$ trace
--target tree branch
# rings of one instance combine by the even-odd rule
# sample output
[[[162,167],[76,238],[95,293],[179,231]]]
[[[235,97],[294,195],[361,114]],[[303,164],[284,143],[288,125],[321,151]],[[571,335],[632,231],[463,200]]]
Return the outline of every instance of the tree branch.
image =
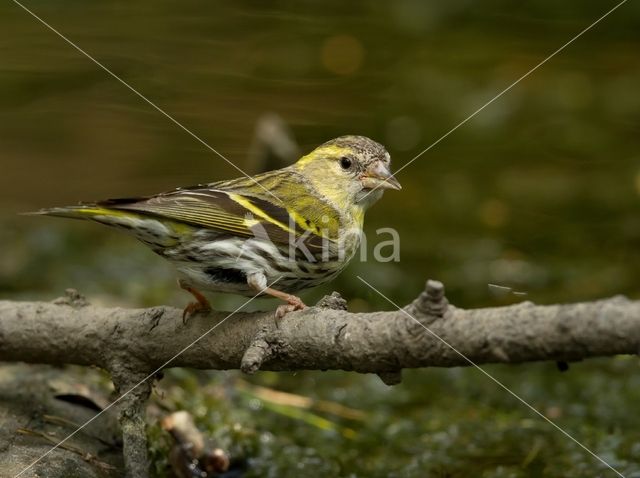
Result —
[[[91,306],[75,291],[68,291],[66,296],[51,303],[0,301],[0,361],[19,361],[35,363],[97,365],[109,371],[118,390],[124,392],[158,369],[168,366],[207,369],[241,369],[249,374],[259,370],[335,369],[378,374],[386,384],[400,383],[402,369],[433,366],[448,367],[490,363],[514,363],[545,360],[574,361],[592,357],[640,353],[640,301],[632,301],[620,296],[598,301],[561,305],[538,306],[528,302],[502,307],[465,310],[449,305],[440,282],[428,281],[424,292],[401,311],[348,313],[343,299],[335,293],[322,299],[317,306],[276,319],[273,312],[229,313],[215,312],[207,316],[195,316],[184,326],[181,310],[169,307],[142,309],[103,308]],[[150,392],[150,384],[146,383],[120,402],[120,419],[123,430],[127,471],[130,476],[142,476],[147,464],[144,434],[143,405]]]
[[[502,307],[465,310],[449,305],[440,282],[429,281],[425,291],[402,311],[351,313],[344,310],[344,301],[336,294],[325,298],[318,305],[276,320],[273,312],[235,313],[214,312],[207,316],[196,316],[183,326],[180,310],[169,307],[142,309],[105,308],[90,306],[74,292],[51,303],[0,301],[0,360],[55,364],[97,365],[114,373],[149,373],[171,360],[170,366],[206,369],[241,369],[250,373],[258,370],[337,369],[367,373],[396,373],[403,368],[469,366],[462,354],[475,363],[512,363],[547,360],[575,361],[591,357],[638,353],[640,349],[640,301],[632,301],[620,296],[598,301],[561,305],[538,306],[528,302]]]

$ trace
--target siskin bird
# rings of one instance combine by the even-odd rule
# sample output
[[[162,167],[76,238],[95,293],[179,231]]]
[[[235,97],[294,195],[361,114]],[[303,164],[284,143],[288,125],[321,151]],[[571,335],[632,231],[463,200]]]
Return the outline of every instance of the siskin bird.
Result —
[[[275,313],[280,317],[290,311],[305,308],[304,302],[293,293],[324,283],[337,275],[354,255],[359,245],[365,210],[382,197],[383,189],[400,189],[400,185],[390,171],[390,156],[383,146],[364,136],[343,136],[326,142],[290,166],[258,175],[182,188],[152,196],[109,200],[40,210],[37,214],[92,220],[128,232],[174,265],[178,272],[180,286],[197,299],[184,309],[183,320],[195,312],[211,310],[202,290],[248,295],[269,295],[286,301]]]

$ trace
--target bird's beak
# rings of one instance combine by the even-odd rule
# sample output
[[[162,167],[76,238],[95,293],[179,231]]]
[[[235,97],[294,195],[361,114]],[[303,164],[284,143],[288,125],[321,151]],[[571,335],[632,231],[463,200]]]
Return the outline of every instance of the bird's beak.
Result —
[[[386,189],[393,189],[398,190],[402,189],[400,184],[396,178],[391,173],[386,165],[381,161],[376,161],[371,164],[361,176],[360,178],[363,188],[372,190],[377,188]]]

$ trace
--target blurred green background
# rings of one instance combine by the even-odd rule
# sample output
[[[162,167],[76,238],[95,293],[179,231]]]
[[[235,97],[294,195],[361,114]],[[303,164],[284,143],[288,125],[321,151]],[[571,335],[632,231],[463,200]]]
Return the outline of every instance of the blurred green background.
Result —
[[[399,168],[613,6],[614,2],[538,0],[526,3],[404,0],[395,2],[188,1],[116,2],[30,1],[27,6],[248,173],[272,165],[255,154],[256,127],[268,115],[278,115],[294,135],[302,153],[341,134],[364,134],[384,143]],[[428,277],[444,281],[451,302],[463,308],[505,304],[527,299],[539,303],[581,301],[621,294],[640,298],[640,3],[630,1],[399,174],[404,190],[388,193],[369,213],[365,224],[372,249],[377,227],[396,227],[402,240],[400,263],[354,262],[335,283],[302,296],[310,302],[332,289],[340,291],[355,311],[390,307],[355,278],[358,273],[401,304],[414,299]],[[95,224],[17,216],[18,212],[109,197],[151,194],[176,187],[238,176],[238,172],[13,3],[0,4],[0,299],[51,299],[74,286],[97,304],[127,306],[184,305],[189,297],[177,289],[171,267],[130,238]],[[188,409],[246,464],[248,476],[542,476],[610,476],[614,474],[474,369],[409,371],[403,384],[389,389],[376,377],[337,372],[262,373],[248,379],[237,373],[169,372],[162,406]],[[616,358],[581,362],[562,375],[552,363],[485,367],[490,372],[627,476],[640,476],[640,381],[637,358]],[[360,410],[365,416],[357,419],[273,403],[237,389],[239,379]],[[157,475],[164,476],[164,437],[151,425]],[[243,299],[217,296],[215,306],[230,309]],[[274,308],[274,301],[258,301],[256,308]]]

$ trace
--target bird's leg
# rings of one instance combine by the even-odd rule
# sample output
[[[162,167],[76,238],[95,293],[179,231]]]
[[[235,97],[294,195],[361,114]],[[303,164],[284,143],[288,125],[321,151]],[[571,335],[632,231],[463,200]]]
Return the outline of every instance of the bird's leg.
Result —
[[[181,279],[178,282],[179,286],[193,295],[197,302],[192,302],[188,304],[185,308],[183,312],[183,324],[187,324],[186,323],[189,317],[197,313],[202,312],[207,312],[211,311],[211,305],[203,294],[199,291]]]
[[[287,304],[284,304],[277,307],[275,316],[281,318],[288,313],[297,310],[301,310],[307,307],[299,297],[266,286],[266,277],[261,273],[255,273],[247,276],[247,283],[256,291],[278,298],[287,302]]]
[[[305,309],[307,307],[304,303],[299,297],[267,287],[263,289],[264,293],[283,300],[287,302],[287,304],[283,304],[277,307],[276,312],[276,317],[281,318],[288,313],[293,311]]]

